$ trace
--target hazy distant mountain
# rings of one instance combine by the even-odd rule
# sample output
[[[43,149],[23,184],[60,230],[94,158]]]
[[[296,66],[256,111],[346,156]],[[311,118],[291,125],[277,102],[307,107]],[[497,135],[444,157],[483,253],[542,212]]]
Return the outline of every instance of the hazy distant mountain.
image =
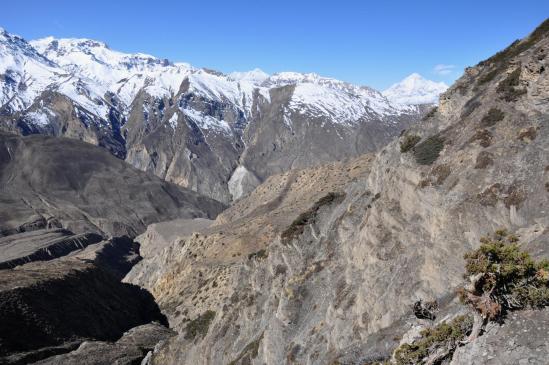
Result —
[[[394,103],[403,104],[434,104],[438,102],[439,95],[448,89],[448,85],[442,82],[435,82],[426,79],[417,73],[413,73],[401,81],[391,86],[382,93],[387,99]]]

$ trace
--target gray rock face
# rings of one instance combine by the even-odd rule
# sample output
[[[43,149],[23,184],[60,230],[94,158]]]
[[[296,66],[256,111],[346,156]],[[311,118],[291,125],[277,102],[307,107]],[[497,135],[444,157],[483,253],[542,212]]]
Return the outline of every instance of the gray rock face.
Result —
[[[75,365],[130,365],[139,364],[145,357],[148,351],[152,351],[158,343],[164,341],[174,335],[171,331],[165,327],[157,323],[152,323],[136,327],[124,333],[120,339],[113,343],[97,341],[88,341],[84,342],[75,350],[68,353],[55,356],[33,363],[37,365],[54,365],[58,364]]]
[[[387,104],[387,110],[377,111],[362,103],[369,99],[384,98],[378,93],[371,90],[372,95],[362,95],[363,90],[331,79],[334,85],[325,83],[327,79],[318,78],[279,85],[271,85],[261,93],[258,89],[249,96],[248,107],[236,105],[222,96],[220,100],[207,98],[194,89],[188,79],[184,80],[178,94],[161,100],[152,98],[144,93],[139,94],[133,104],[124,131],[127,139],[128,153],[127,161],[138,168],[152,172],[167,180],[223,202],[234,200],[248,193],[269,176],[295,168],[301,168],[354,156],[379,149],[409,125],[420,118],[430,106],[414,106],[398,110]],[[337,100],[337,95],[326,97],[321,93],[330,93],[349,98],[344,104],[332,106],[336,108],[356,108],[348,114],[329,113],[330,101]],[[302,95],[305,90],[313,89],[317,93]]]
[[[549,310],[527,310],[510,314],[503,325],[495,324],[490,325],[482,336],[475,341],[465,346],[458,348],[449,365],[520,365],[529,364],[542,365],[547,364],[549,351],[548,335],[549,331]]]
[[[93,233],[75,234],[69,231],[62,229],[40,229],[35,231],[25,232],[4,237],[0,237],[0,269],[12,268],[27,262],[36,261],[44,261],[63,256],[72,251],[81,249],[91,244],[97,243],[103,240],[102,236]]]
[[[97,265],[85,262],[77,258],[64,258],[52,261],[31,263],[12,269],[0,270],[0,360],[8,363],[17,362],[17,359],[36,356],[31,352],[47,347],[58,346],[68,342],[90,338],[100,340],[114,340],[121,336],[123,332],[135,326],[155,320],[166,322],[149,293],[137,287],[120,283],[117,278],[108,271]]]
[[[75,233],[92,232],[114,236],[125,235],[132,237],[142,232],[149,223],[177,218],[214,217],[224,208],[222,204],[166,182],[135,169],[101,149],[76,140],[38,136],[19,137],[14,135],[0,134],[0,223],[0,231],[3,235],[43,228],[63,227]]]
[[[463,284],[464,253],[478,247],[480,237],[502,227],[518,234],[525,250],[537,258],[549,256],[549,190],[549,138],[548,69],[546,53],[549,42],[546,23],[536,33],[505,51],[470,69],[442,96],[438,110],[377,153],[375,157],[287,172],[270,178],[218,217],[214,225],[197,234],[182,238],[133,268],[125,280],[143,286],[152,293],[177,333],[151,356],[151,364],[334,364],[362,364],[389,358],[400,339],[413,338],[426,323],[411,318],[415,301],[437,300],[448,315],[458,312],[456,289]],[[455,362],[467,363],[472,357],[464,352],[495,354],[498,350],[509,359],[523,361],[528,348],[541,351],[527,356],[533,361],[549,356],[546,352],[547,332],[535,319],[544,320],[545,312],[524,312],[508,319],[510,327],[541,336],[528,345],[523,341],[507,346],[505,341],[518,337],[503,328],[490,327],[484,340],[458,349]],[[421,139],[409,152],[402,152],[400,145],[414,134]],[[507,336],[499,347],[493,345],[498,335]]]

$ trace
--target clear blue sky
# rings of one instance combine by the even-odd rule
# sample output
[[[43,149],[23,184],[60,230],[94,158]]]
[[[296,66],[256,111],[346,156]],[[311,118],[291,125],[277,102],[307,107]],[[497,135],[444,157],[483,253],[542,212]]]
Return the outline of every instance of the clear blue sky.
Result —
[[[549,0],[506,0],[492,1],[478,0],[416,1],[412,0],[394,1],[323,1],[275,0],[236,1],[198,0],[188,1],[48,0],[5,0],[0,7],[0,26],[27,39],[32,39],[52,35],[58,37],[83,37],[105,41],[111,48],[127,52],[142,52],[176,61],[184,61],[200,67],[207,67],[227,72],[258,67],[269,73],[288,71],[312,72],[382,89],[416,71],[430,79],[450,83],[461,74],[465,66],[472,65],[496,52],[518,38],[525,36],[549,15]]]

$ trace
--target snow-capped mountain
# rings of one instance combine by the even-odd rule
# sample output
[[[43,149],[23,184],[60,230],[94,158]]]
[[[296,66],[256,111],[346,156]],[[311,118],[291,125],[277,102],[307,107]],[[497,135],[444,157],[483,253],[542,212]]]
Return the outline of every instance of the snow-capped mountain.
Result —
[[[383,92],[383,94],[387,99],[393,103],[408,105],[413,104],[437,104],[439,95],[448,89],[448,85],[442,82],[435,82],[424,78],[415,72],[398,83],[394,84]]]
[[[420,118],[425,108],[414,104],[416,100],[394,102],[392,98],[368,87],[355,85],[310,73],[285,72],[269,75],[258,69],[227,74],[170,61],[141,53],[131,54],[111,50],[105,43],[88,39],[57,39],[49,37],[29,42],[2,30],[0,37],[0,128],[23,134],[42,133],[76,138],[102,146],[135,166],[224,202],[237,198],[273,173],[356,155],[377,149],[410,123]]]
[[[46,90],[55,90],[65,95],[97,115],[108,115],[108,106],[103,103],[96,102],[104,97],[105,90],[97,87],[93,82],[82,75],[77,75],[68,72],[57,64],[40,53],[22,38],[11,34],[0,28],[0,74],[4,77],[0,84],[0,108],[7,108],[13,112],[23,110],[29,107],[38,96]]]

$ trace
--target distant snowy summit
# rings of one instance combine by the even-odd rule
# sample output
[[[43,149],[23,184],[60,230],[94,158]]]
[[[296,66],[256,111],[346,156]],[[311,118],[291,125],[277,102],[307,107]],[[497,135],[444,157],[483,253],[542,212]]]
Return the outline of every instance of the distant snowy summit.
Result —
[[[426,79],[417,73],[413,73],[401,81],[393,85],[381,93],[390,101],[399,104],[434,104],[438,103],[438,96],[449,88],[444,82],[436,82]]]

